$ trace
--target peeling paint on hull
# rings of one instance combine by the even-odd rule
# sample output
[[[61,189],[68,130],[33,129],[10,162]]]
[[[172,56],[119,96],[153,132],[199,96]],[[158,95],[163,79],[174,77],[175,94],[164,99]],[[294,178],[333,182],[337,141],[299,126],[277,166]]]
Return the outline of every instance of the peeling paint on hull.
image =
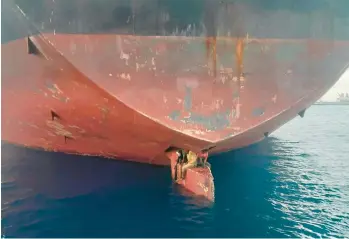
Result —
[[[47,150],[86,155],[94,155],[162,165],[169,165],[163,151],[172,146],[198,150],[216,144],[211,153],[218,153],[249,145],[260,140],[296,116],[322,96],[337,80],[349,62],[349,40],[317,38],[257,38],[245,33],[243,37],[229,36],[204,37],[200,36],[144,36],[128,34],[68,34],[57,31],[51,32],[32,33],[30,37],[41,54],[28,54],[26,39],[21,37],[2,43],[2,139],[9,142]],[[23,16],[11,15],[18,24],[18,31],[23,33],[29,29]],[[60,117],[52,117],[52,110]]]

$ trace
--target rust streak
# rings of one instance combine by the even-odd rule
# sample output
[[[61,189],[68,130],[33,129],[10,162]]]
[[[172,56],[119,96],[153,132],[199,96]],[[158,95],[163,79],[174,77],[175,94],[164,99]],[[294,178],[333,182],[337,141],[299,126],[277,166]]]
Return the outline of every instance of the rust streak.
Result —
[[[213,73],[214,77],[216,77],[217,69],[217,40],[215,36],[213,39],[213,51],[212,49],[213,57]]]
[[[216,77],[217,71],[217,38],[215,37],[207,37],[206,40],[206,53],[209,66],[210,64],[210,59],[212,55],[212,58],[213,76]],[[210,67],[209,68],[210,70]]]
[[[244,50],[244,39],[238,37],[236,45],[236,51],[235,49],[236,55],[236,64],[237,76],[240,84],[240,80],[243,74],[243,68]]]

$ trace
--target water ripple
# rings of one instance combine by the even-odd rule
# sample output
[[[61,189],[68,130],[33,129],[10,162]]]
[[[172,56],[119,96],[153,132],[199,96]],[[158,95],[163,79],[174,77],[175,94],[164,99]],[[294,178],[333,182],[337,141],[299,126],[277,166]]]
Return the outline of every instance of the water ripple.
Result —
[[[349,140],[349,110],[338,110],[338,108],[317,107],[309,109],[305,118],[295,120],[283,127],[266,140],[252,146],[212,158],[212,170],[215,177],[216,199],[214,204],[195,196],[172,183],[168,168],[58,154],[52,154],[2,144],[2,234],[8,237],[168,237],[272,237],[333,238],[349,236],[349,148],[346,144]]]

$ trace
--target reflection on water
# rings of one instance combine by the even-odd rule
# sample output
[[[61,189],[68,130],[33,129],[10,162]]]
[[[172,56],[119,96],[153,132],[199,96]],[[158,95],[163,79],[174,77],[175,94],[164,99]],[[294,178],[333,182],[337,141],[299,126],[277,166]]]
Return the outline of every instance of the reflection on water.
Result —
[[[349,236],[349,161],[347,157],[349,150],[344,142],[349,142],[349,112],[338,108],[312,107],[304,119],[297,119],[279,130],[266,140],[250,147],[218,156],[212,157],[212,170],[215,178],[216,196],[214,204],[195,196],[172,183],[169,168],[92,158],[49,153],[21,148],[6,144],[2,144],[2,231],[5,236],[28,237],[331,237]]]

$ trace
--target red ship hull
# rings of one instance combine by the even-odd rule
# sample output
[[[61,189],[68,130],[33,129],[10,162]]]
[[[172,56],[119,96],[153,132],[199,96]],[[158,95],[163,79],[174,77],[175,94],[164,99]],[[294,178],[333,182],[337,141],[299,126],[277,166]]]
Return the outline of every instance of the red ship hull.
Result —
[[[94,155],[153,164],[166,165],[170,164],[164,153],[170,146],[195,150],[215,146],[210,152],[214,154],[246,146],[259,141],[302,112],[322,96],[339,78],[349,63],[349,39],[303,38],[252,37],[247,33],[242,36],[179,36],[144,36],[129,34],[70,34],[53,31],[33,34],[29,38],[21,37],[2,43],[2,139],[9,142],[46,150],[86,155]],[[20,32],[27,29],[25,13],[14,5],[8,5],[13,15],[7,17],[16,22]]]

